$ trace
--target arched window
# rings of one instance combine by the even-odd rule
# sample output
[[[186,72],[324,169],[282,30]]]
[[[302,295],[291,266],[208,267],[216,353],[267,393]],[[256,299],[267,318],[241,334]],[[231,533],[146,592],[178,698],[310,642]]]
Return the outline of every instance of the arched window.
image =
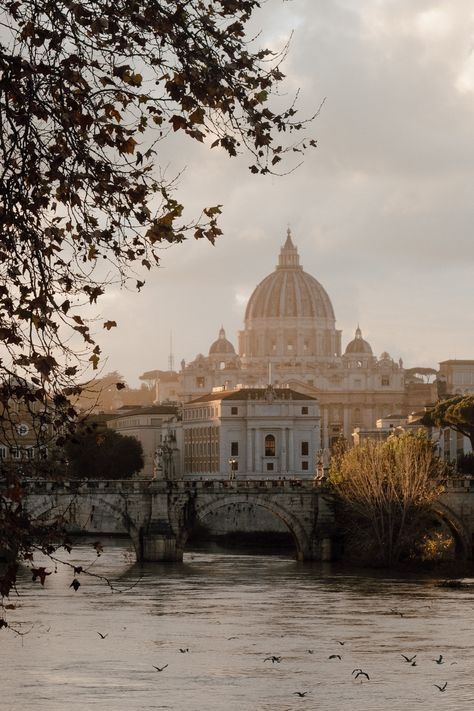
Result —
[[[272,457],[276,456],[275,455],[275,437],[270,434],[265,437],[265,456]]]

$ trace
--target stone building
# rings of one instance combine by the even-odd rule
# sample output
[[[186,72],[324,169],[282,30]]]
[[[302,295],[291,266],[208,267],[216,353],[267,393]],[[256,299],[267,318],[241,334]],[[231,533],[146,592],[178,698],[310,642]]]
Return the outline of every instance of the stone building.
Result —
[[[165,463],[173,476],[181,469],[179,456],[180,444],[177,433],[180,429],[178,424],[173,427],[170,423],[177,420],[178,410],[175,406],[160,405],[151,407],[135,408],[122,408],[116,412],[108,415],[106,423],[108,427],[125,436],[132,436],[141,443],[144,457],[144,465],[139,477],[150,478],[156,476],[158,466],[162,467]],[[166,462],[156,461],[157,451],[161,447],[165,447],[164,454],[164,459],[169,458]]]
[[[287,477],[314,478],[318,450],[320,449],[320,426],[319,403],[311,396],[296,392],[289,388],[276,388],[269,386],[265,388],[245,388],[230,390],[217,390],[183,404],[184,475],[223,476],[246,478]]]
[[[443,361],[439,363],[439,371],[437,379],[441,396],[470,395],[474,395],[474,360],[462,360],[453,359]]]
[[[322,447],[329,448],[339,436],[344,435],[349,442],[355,427],[370,428],[376,420],[395,412],[406,415],[436,400],[436,384],[406,377],[402,361],[393,359],[386,351],[377,358],[358,325],[352,339],[342,349],[342,332],[337,329],[334,311],[329,295],[319,281],[303,270],[297,249],[288,230],[285,243],[281,249],[276,268],[257,285],[247,304],[243,328],[239,334],[239,349],[238,354],[221,326],[217,340],[211,344],[207,355],[200,354],[188,364],[182,361],[180,371],[169,373],[168,380],[172,382],[178,399],[185,403],[210,392],[216,387],[232,389],[239,385],[249,388],[263,388],[270,382],[276,388],[289,388],[317,399],[320,406]],[[157,380],[156,402],[164,402],[169,396],[169,390],[164,378]]]

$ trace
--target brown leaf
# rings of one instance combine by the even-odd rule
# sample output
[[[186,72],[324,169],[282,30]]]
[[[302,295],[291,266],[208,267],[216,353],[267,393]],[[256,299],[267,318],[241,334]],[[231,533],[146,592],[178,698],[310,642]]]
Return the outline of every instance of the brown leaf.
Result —
[[[46,576],[51,575],[51,572],[47,572],[45,568],[44,567],[41,567],[37,568],[32,568],[32,581],[34,582],[38,577],[40,580],[40,582],[43,587],[45,585],[44,584]]]
[[[171,124],[172,122],[173,129],[176,133],[179,129],[186,129],[187,125],[187,123],[186,119],[182,116],[177,115],[173,115],[170,120]]]

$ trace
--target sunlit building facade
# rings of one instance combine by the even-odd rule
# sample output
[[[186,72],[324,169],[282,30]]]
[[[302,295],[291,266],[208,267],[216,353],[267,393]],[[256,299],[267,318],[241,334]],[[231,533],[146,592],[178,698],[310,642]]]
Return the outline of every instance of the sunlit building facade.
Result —
[[[329,296],[320,282],[302,268],[297,248],[288,229],[286,240],[280,251],[277,267],[257,285],[247,304],[243,327],[238,336],[238,353],[221,326],[217,340],[212,343],[207,355],[199,354],[189,364],[182,361],[180,370],[156,381],[156,402],[165,402],[168,392],[167,383],[172,380],[179,400],[185,403],[209,393],[216,387],[232,390],[239,386],[246,388],[263,388],[270,384],[276,388],[288,388],[316,399],[319,403],[321,419],[321,446],[328,449],[341,434],[349,441],[355,428],[371,428],[378,419],[395,412],[406,415],[437,399],[436,384],[408,376],[401,360],[395,360],[385,351],[377,358],[358,325],[353,336],[343,349],[341,331],[337,329],[334,310]]]

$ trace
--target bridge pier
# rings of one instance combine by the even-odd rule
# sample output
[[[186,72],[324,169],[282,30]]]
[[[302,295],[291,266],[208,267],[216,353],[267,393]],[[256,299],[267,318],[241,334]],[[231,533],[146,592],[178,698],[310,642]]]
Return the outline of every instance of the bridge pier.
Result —
[[[139,559],[143,561],[154,562],[182,562],[183,558],[183,547],[179,544],[177,539],[167,522],[153,522],[143,531],[140,537]]]

